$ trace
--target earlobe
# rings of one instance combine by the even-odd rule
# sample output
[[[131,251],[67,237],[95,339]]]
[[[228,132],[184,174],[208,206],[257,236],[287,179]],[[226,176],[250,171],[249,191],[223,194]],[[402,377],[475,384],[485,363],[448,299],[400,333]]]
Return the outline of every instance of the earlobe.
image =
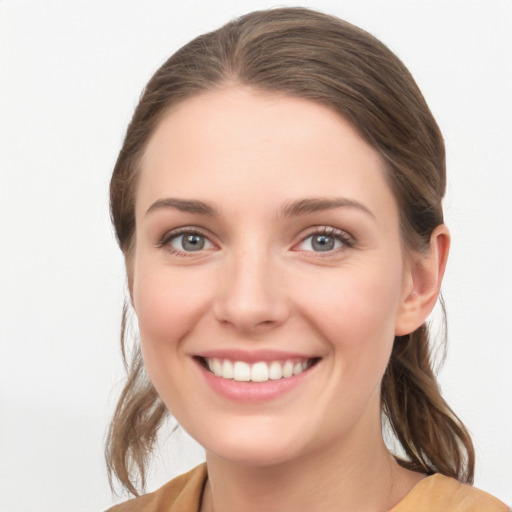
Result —
[[[395,325],[395,335],[402,336],[411,333],[421,326],[426,320],[436,304],[445,270],[450,246],[450,235],[447,227],[443,223],[433,231],[428,249],[419,253],[414,253],[411,257],[406,282],[408,286],[404,292],[404,296],[397,315]]]

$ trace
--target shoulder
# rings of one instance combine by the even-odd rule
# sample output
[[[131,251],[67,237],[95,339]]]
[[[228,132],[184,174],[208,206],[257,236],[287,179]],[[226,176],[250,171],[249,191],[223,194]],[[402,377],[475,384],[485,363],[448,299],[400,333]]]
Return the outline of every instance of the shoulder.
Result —
[[[110,508],[107,512],[194,512],[198,512],[207,475],[205,464],[201,464],[192,470],[175,478],[156,491],[133,499]]]
[[[391,512],[429,512],[433,511],[448,512],[506,512],[510,510],[503,502],[491,495],[470,485],[461,483],[455,479],[439,474],[435,474],[420,481],[402,501],[393,508]]]

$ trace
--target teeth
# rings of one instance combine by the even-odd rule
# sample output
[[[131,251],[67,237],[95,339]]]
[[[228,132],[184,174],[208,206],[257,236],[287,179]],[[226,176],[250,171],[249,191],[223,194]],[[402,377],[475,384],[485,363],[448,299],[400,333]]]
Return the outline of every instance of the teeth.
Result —
[[[210,371],[217,376],[226,379],[233,379],[240,382],[266,382],[269,380],[278,380],[282,378],[288,378],[300,374],[311,366],[312,360],[307,361],[305,360],[300,361],[294,360],[263,362],[257,362],[252,364],[242,361],[233,361],[226,359],[211,358],[205,360]]]
[[[213,363],[210,365],[209,363],[210,369],[214,374],[217,374],[221,373],[222,369],[221,362],[217,359],[213,359]]]
[[[231,379],[234,378],[234,371],[233,364],[228,360],[224,360],[224,364],[223,362],[221,369],[221,372],[217,373],[213,372],[217,375],[222,376],[227,379]]]
[[[266,363],[262,362],[259,362],[252,365],[251,372],[251,381],[256,382],[264,382],[269,380],[269,369]]]
[[[283,376],[284,378],[288,378],[292,376],[293,374],[293,366],[294,368],[293,362],[289,361],[286,361],[285,365],[283,367]]]
[[[283,374],[282,366],[281,365],[278,361],[275,361],[270,364],[269,373],[269,378],[273,380],[277,380],[281,378],[282,378]]]
[[[251,368],[249,364],[245,362],[240,361],[236,361],[233,366],[233,376],[234,380],[246,382],[251,380]]]

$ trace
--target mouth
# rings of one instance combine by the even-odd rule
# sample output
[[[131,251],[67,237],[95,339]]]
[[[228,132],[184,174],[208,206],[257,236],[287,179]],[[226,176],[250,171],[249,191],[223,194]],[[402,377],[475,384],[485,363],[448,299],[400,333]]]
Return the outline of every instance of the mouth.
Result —
[[[211,358],[197,356],[196,358],[203,367],[209,372],[217,377],[227,380],[233,380],[239,382],[246,382],[261,383],[288,379],[301,374],[313,367],[320,359],[319,357],[309,358],[294,358],[281,360],[249,362],[224,358]]]

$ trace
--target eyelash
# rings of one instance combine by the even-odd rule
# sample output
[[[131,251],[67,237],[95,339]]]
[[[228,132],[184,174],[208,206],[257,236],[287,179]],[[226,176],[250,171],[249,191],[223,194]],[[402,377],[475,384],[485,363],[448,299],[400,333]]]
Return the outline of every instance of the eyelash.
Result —
[[[331,255],[335,252],[345,249],[354,247],[356,243],[353,237],[346,232],[342,230],[329,226],[321,227],[317,226],[309,229],[307,233],[301,237],[300,242],[293,247],[295,247],[303,243],[310,238],[317,236],[324,236],[331,237],[336,241],[341,242],[341,247],[335,248],[331,250],[323,251],[311,251],[295,249],[304,252],[311,252],[321,257],[324,256],[321,252],[325,252],[325,256]]]
[[[308,229],[308,231],[303,235],[298,243],[294,243],[294,248],[303,243],[310,238],[314,236],[322,236],[332,237],[336,241],[341,242],[342,246],[340,247],[324,251],[318,251],[298,249],[291,249],[297,251],[314,253],[321,257],[331,255],[335,252],[348,248],[352,248],[356,243],[352,236],[346,232],[330,226],[316,226]],[[210,236],[201,230],[195,227],[184,227],[165,233],[156,246],[159,248],[165,248],[173,254],[186,257],[195,256],[209,249],[201,249],[197,251],[180,251],[172,246],[171,242],[183,235],[196,235],[204,238],[210,244],[215,246],[214,242],[211,241]]]
[[[173,254],[184,257],[197,256],[195,253],[203,253],[205,249],[203,249],[196,251],[181,251],[175,248],[171,244],[172,241],[184,235],[194,235],[202,237],[211,245],[215,246],[215,244],[211,241],[210,236],[199,229],[195,227],[184,227],[165,233],[156,246],[159,248],[165,248]]]

